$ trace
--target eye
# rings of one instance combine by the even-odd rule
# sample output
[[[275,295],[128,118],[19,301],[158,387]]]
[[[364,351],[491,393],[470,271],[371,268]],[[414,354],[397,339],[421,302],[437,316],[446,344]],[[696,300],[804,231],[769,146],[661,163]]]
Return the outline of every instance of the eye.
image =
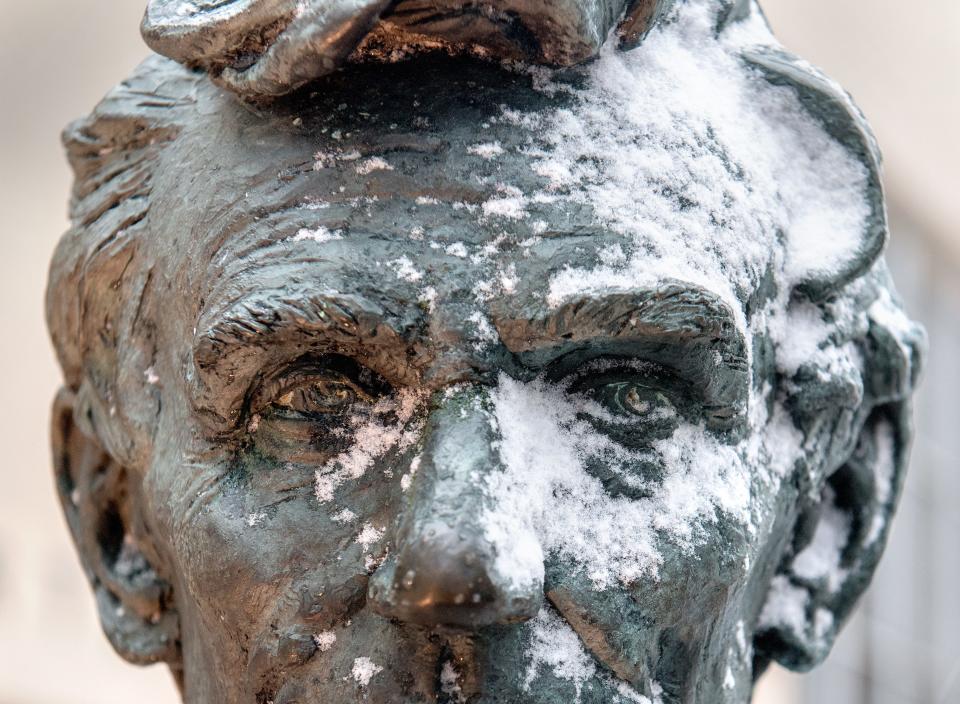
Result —
[[[652,441],[669,438],[681,422],[681,401],[684,397],[674,378],[669,372],[650,365],[623,363],[606,363],[598,369],[591,367],[577,375],[568,385],[568,392],[579,398],[580,418],[589,422],[600,432],[625,447],[637,449],[649,447]]]
[[[319,420],[326,416],[346,413],[359,404],[373,405],[375,398],[356,383],[341,375],[331,375],[306,381],[285,390],[267,407],[266,412],[274,417],[290,420]]]
[[[308,358],[299,360],[263,384],[252,396],[246,429],[253,442],[247,447],[280,462],[321,463],[347,448],[356,432],[375,417],[381,422],[390,422],[393,406],[388,402],[394,392],[387,381],[369,369],[348,358],[331,355],[320,358]]]
[[[605,384],[595,388],[591,395],[606,408],[618,416],[640,420],[660,420],[674,417],[677,411],[670,399],[661,391],[636,381],[620,381]]]

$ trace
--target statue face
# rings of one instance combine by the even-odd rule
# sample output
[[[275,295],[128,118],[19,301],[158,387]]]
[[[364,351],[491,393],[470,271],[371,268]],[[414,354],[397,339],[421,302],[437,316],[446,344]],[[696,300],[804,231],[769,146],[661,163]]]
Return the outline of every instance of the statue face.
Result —
[[[174,287],[148,304],[183,313],[160,318],[158,356],[149,374],[164,396],[144,487],[144,509],[173,562],[189,700],[347,702],[359,696],[375,701],[639,701],[644,696],[745,698],[753,678],[748,624],[758,616],[783,535],[776,508],[796,492],[780,483],[802,451],[787,414],[771,417],[752,381],[765,373],[745,340],[742,304],[724,290],[677,278],[573,286],[568,281],[626,261],[642,268],[645,254],[628,238],[552,201],[524,204],[537,214],[515,219],[513,192],[475,183],[482,171],[532,173],[515,123],[488,119],[538,97],[518,80],[485,99],[469,118],[437,105],[412,118],[388,113],[353,128],[329,122],[328,115],[365,113],[364,95],[339,112],[328,97],[303,110],[295,132],[284,114],[266,124],[222,98],[217,121],[199,122],[164,157],[152,226],[164,235],[149,244]],[[472,161],[448,164],[450,149],[434,151],[431,135],[402,129],[412,121],[452,125],[445,133]],[[692,239],[679,251],[690,262],[710,258],[709,243]],[[217,176],[200,190],[178,174],[195,167]],[[517,156],[492,161],[477,144]],[[425,161],[411,174],[403,165],[409,157]],[[285,171],[311,157],[294,177]],[[382,135],[381,123],[402,125]]]
[[[922,339],[891,298],[883,265],[870,264],[882,245],[882,204],[867,144],[860,152],[831,140],[861,135],[805,116],[795,95],[744,69],[739,45],[709,50],[679,32],[628,60],[609,56],[558,84],[491,66],[437,59],[352,69],[270,108],[245,106],[196,75],[154,58],[69,139],[78,174],[76,225],[54,262],[49,316],[69,384],[56,405],[54,443],[59,487],[112,643],[131,660],[171,662],[188,702],[473,702],[746,702],[755,678],[773,658],[799,670],[821,661],[879,557],[903,468],[908,399]],[[788,56],[748,56],[761,69],[799,81]],[[810,257],[801,235],[820,233],[827,212],[835,237],[815,241],[829,257]],[[815,76],[803,86],[808,106],[834,88]],[[717,22],[701,8],[691,18],[712,43]],[[836,121],[847,100],[830,93],[825,115]],[[680,60],[694,62],[673,81],[657,78]],[[633,113],[638,94],[655,107]]]
[[[684,652],[688,670],[671,672],[674,692],[692,692],[701,667],[750,681],[741,603],[755,565],[768,559],[773,516],[749,516],[750,495],[765,490],[768,433],[745,417],[750,365],[732,317],[715,293],[681,281],[653,288],[592,293],[552,309],[542,298],[551,278],[617,241],[595,237],[510,245],[470,232],[451,242],[336,233],[313,211],[316,221],[245,256],[227,242],[210,272],[192,353],[197,376],[163,380],[166,406],[147,483],[147,503],[165,506],[158,530],[169,539],[190,604],[183,607],[185,656],[203,681],[188,681],[188,691],[228,692],[237,700],[348,702],[363,694],[376,701],[464,700],[478,694],[481,701],[629,701],[625,682],[651,696],[651,682],[664,681],[662,652]],[[490,280],[496,270],[510,271],[510,280]],[[510,294],[483,295],[491,285]]]

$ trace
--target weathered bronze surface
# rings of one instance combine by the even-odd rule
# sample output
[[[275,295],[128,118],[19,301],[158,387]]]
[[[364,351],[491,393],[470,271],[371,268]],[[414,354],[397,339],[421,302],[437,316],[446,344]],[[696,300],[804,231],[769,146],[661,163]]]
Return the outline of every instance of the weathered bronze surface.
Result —
[[[909,406],[923,352],[923,332],[903,315],[881,256],[887,233],[876,145],[860,113],[831,81],[771,43],[738,50],[736,80],[785,106],[781,124],[817,131],[862,179],[861,197],[827,214],[858,213],[856,242],[843,249],[771,221],[749,242],[735,214],[763,210],[761,192],[775,193],[718,125],[678,111],[666,142],[649,129],[593,114],[608,75],[657,70],[654,52],[698,17],[709,17],[708,44],[763,23],[755,4],[720,0],[472,3],[152,0],[142,27],[150,46],[171,58],[151,57],[64,136],[75,179],[69,229],[52,265],[46,313],[65,379],[52,413],[54,463],[60,498],[111,643],[128,661],[169,664],[188,703],[470,703],[747,702],[755,680],[772,660],[802,671],[821,661],[877,565],[901,487],[910,437]],[[604,209],[618,183],[603,154],[562,160],[576,138],[550,141],[557,125],[606,125],[623,149],[662,149],[665,156],[633,201],[665,204],[660,223],[682,223],[660,240],[624,227],[623,207]],[[623,50],[648,59],[624,63],[600,45],[617,30]],[[825,247],[804,270],[791,264],[791,247]],[[558,70],[499,64],[490,58],[551,64]],[[809,170],[828,182],[833,172],[813,155]],[[692,168],[710,161],[728,185]],[[694,226],[715,190],[719,204]],[[605,144],[599,129],[581,138]]]

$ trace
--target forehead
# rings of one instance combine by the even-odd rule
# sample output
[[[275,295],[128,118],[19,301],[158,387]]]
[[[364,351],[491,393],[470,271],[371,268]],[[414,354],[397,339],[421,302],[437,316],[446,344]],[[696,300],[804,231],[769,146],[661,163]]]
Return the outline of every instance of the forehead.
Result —
[[[662,213],[683,212],[689,197],[658,186],[637,190],[630,198],[647,205],[643,215],[627,225],[601,210],[606,205],[563,183],[571,164],[559,163],[537,135],[536,120],[577,121],[592,109],[575,96],[575,76],[566,90],[539,91],[530,76],[505,73],[497,67],[426,60],[393,67],[357,68],[323,85],[321,90],[266,109],[249,108],[203,83],[198,87],[196,119],[165,154],[158,178],[166,187],[151,215],[156,245],[179,278],[181,291],[201,308],[286,281],[311,282],[341,291],[390,291],[413,303],[473,295],[480,304],[492,296],[528,294],[554,306],[572,294],[646,286],[677,278],[720,295],[734,309],[750,296],[750,279],[759,279],[775,250],[767,241],[739,259],[718,256],[717,238],[690,225],[692,216],[683,215],[676,232],[664,228]],[[706,159],[717,145],[699,145]]]

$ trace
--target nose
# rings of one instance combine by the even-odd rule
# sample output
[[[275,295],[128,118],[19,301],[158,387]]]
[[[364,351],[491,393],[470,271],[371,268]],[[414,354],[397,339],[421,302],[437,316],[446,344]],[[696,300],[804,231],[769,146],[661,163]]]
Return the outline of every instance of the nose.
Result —
[[[476,387],[465,387],[453,392],[436,394],[427,425],[425,441],[408,494],[408,501],[398,527],[395,555],[384,562],[371,578],[367,597],[372,608],[383,616],[429,627],[448,627],[474,630],[483,626],[521,622],[536,615],[543,601],[543,555],[534,534],[520,527],[512,533],[497,526],[496,511],[487,480],[493,472],[502,472],[497,446],[499,437],[487,390]]]

